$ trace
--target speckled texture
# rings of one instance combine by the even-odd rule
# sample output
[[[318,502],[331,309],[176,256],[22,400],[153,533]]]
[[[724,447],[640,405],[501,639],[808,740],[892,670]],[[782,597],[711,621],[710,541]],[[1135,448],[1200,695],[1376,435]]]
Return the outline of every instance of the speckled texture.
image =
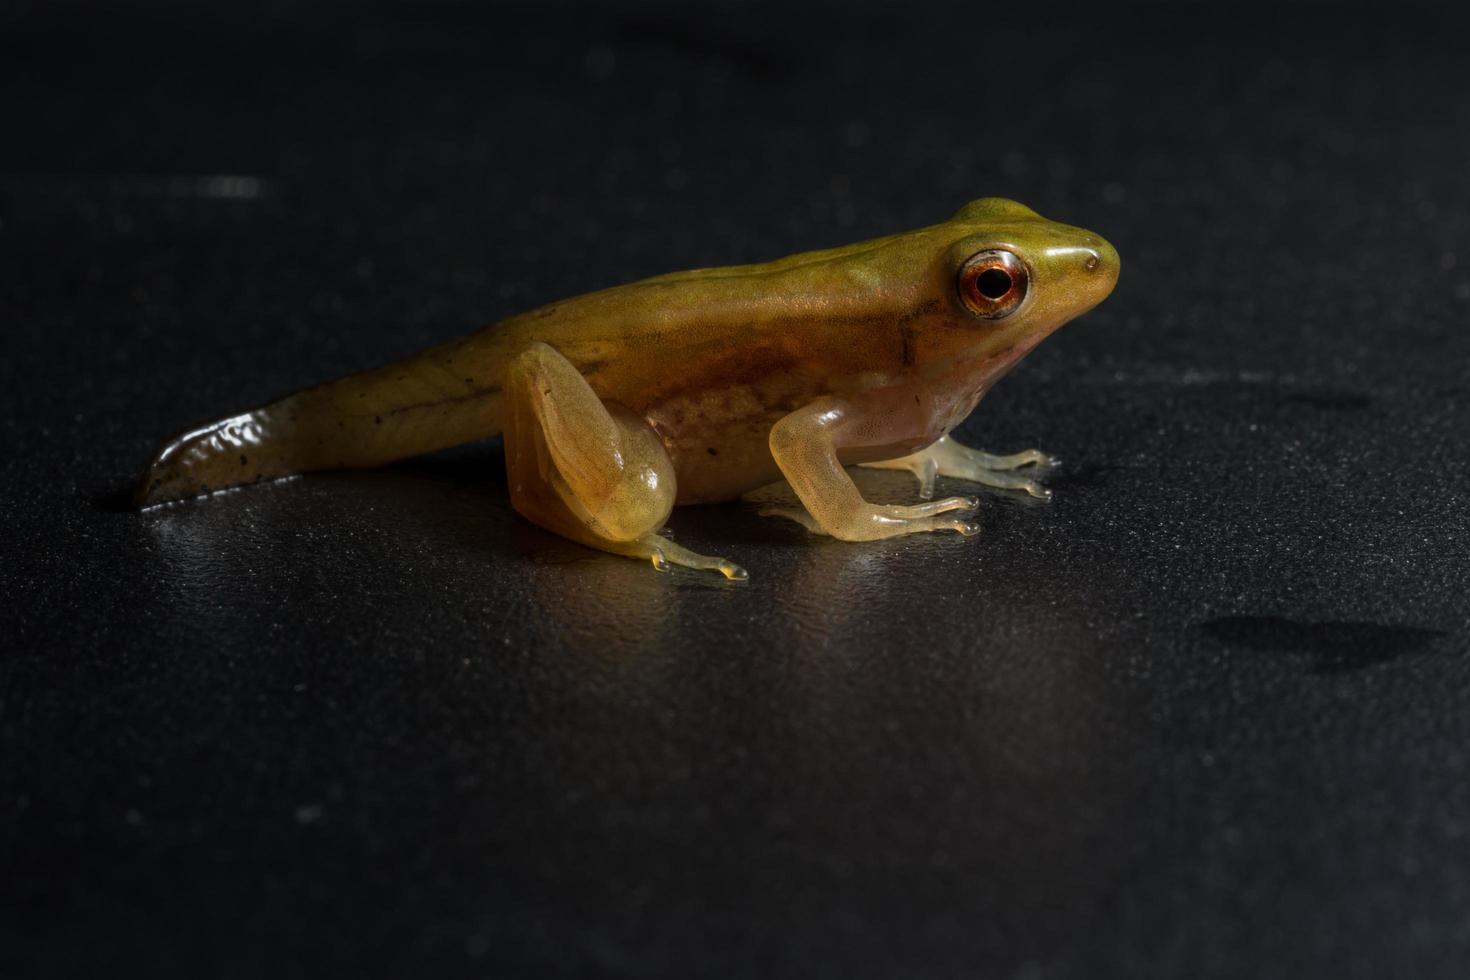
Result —
[[[1393,20],[1313,5],[1286,14],[1101,8],[1081,17],[999,17],[968,6],[717,6],[477,16],[467,8],[274,4],[247,18],[158,2],[125,17],[75,5],[0,14],[0,392],[4,518],[0,535],[0,975],[871,977],[1460,977],[1470,956],[1470,461],[1470,77],[1456,15],[1399,7]],[[684,266],[754,260],[934,221],[977,194],[1004,194],[1108,236],[1125,258],[1116,296],[1047,343],[995,392],[962,434],[998,451],[1037,444],[1068,459],[1051,506],[986,495],[982,536],[839,545],[733,505],[676,512],[678,539],[750,568],[746,588],[583,551],[512,516],[495,443],[369,474],[309,478],[143,515],[119,509],[119,492],[161,438],[187,423],[399,355],[557,296]],[[872,495],[900,500],[912,490],[900,474],[863,474]]]

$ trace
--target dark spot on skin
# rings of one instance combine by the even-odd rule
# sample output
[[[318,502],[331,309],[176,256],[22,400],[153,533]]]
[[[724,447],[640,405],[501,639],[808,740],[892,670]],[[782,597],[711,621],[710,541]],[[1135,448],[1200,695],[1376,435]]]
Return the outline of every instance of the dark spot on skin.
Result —
[[[902,363],[905,367],[912,366],[916,359],[915,340],[913,327],[906,322],[901,328],[902,350]]]
[[[1358,411],[1371,407],[1372,397],[1366,393],[1351,389],[1317,389],[1289,393],[1286,397],[1286,401],[1331,411]]]
[[[381,425],[382,421],[381,416],[375,416],[375,424]]]
[[[1340,673],[1390,661],[1402,656],[1421,652],[1435,641],[1447,635],[1444,631],[1419,627],[1345,621],[1313,622],[1274,616],[1230,616],[1203,621],[1196,627],[1207,636],[1221,643],[1260,652],[1288,654],[1309,657],[1311,672],[1317,674]]]
[[[712,447],[708,447],[706,451],[711,456],[718,456],[718,452],[716,448]]]
[[[452,414],[453,406],[463,403],[498,395],[502,390],[500,386],[489,386],[461,396],[407,404],[389,410],[386,414],[391,417],[413,412],[418,410],[439,407],[444,415]]]
[[[939,306],[938,302],[934,300],[928,300],[903,315],[898,322],[902,344],[902,365],[911,367],[915,362],[917,357],[915,331],[914,324],[935,312]]]
[[[242,467],[248,465],[248,457],[244,454],[240,454],[240,463]]]
[[[471,385],[475,384],[475,379],[472,377],[467,377],[464,379],[466,384]]]

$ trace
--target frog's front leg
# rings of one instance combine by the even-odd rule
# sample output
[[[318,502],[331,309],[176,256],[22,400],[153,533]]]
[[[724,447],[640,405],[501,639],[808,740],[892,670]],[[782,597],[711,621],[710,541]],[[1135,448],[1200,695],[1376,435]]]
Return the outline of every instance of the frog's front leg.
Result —
[[[746,571],[724,559],[695,554],[658,533],[672,509],[676,495],[674,467],[659,437],[647,422],[621,406],[604,404],[571,363],[545,343],[532,343],[509,362],[503,386],[505,398],[504,441],[512,505],[534,523],[592,548],[649,560],[661,571],[671,564],[718,571],[730,579],[746,579]]]
[[[774,459],[805,508],[769,507],[759,512],[763,515],[780,516],[800,522],[813,531],[849,541],[877,540],[921,531],[952,530],[964,535],[976,534],[979,526],[963,518],[978,506],[974,498],[954,497],[913,506],[873,504],[865,500],[838,458],[838,450],[887,445],[892,436],[884,432],[886,413],[879,406],[860,406],[829,397],[784,416],[772,428],[768,441]]]
[[[1056,458],[1035,449],[1008,455],[995,455],[968,448],[945,436],[916,453],[896,459],[860,464],[865,467],[879,469],[901,469],[913,472],[920,481],[920,496],[925,499],[932,497],[936,477],[941,476],[959,479],[999,488],[1021,490],[1036,498],[1050,499],[1051,491],[1032,479],[1009,472],[1025,466],[1033,466],[1039,470],[1057,465]]]

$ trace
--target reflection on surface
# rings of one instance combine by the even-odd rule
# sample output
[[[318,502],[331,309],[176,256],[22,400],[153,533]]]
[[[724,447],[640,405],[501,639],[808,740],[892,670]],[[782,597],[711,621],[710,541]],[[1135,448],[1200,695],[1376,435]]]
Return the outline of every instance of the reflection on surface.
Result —
[[[1107,563],[1047,558],[1056,541],[1036,537],[1057,511],[1015,495],[985,495],[978,539],[932,534],[858,545],[822,538],[739,505],[679,509],[673,523],[678,540],[693,548],[727,553],[753,571],[745,586],[686,571],[659,574],[644,562],[591,551],[527,524],[510,509],[498,460],[481,452],[367,473],[340,474],[245,490],[145,515],[171,585],[154,596],[219,630],[237,617],[275,616],[344,642],[391,651],[437,645],[460,650],[566,709],[533,737],[566,742],[556,724],[618,733],[619,740],[656,737],[692,776],[685,790],[718,807],[725,777],[700,757],[703,740],[732,741],[763,758],[764,791],[792,806],[815,806],[830,793],[867,807],[892,788],[895,742],[935,779],[952,778],[957,786],[1024,780],[1061,794],[1090,773],[1115,771],[1127,737],[1101,744],[1095,732],[1137,712],[1098,682],[1108,671],[1097,618],[1116,616],[1108,597],[1119,590]],[[871,499],[912,499],[907,474],[866,472],[858,477]],[[593,765],[603,749],[572,740],[563,762],[574,769]]]
[[[614,945],[641,929],[637,894],[672,895],[710,920],[815,923],[845,949],[865,949],[867,934],[819,917],[857,895],[903,895],[908,934],[981,953],[1016,934],[1032,937],[1036,961],[1117,913],[1123,933],[1151,938],[1151,924],[1113,906],[1126,889],[1171,887],[1156,875],[1207,872],[1230,882],[1244,840],[1267,883],[1301,854],[1330,867],[1337,842],[1310,829],[1330,825],[1335,799],[1299,793],[1287,813],[1221,804],[1221,785],[1300,784],[1345,741],[1312,735],[1311,753],[1290,755],[1304,715],[1342,735],[1360,723],[1269,670],[1231,674],[1230,660],[1178,655],[1196,631],[1170,617],[1218,592],[1217,565],[1234,560],[1241,581],[1256,559],[1203,543],[1175,550],[1146,474],[1132,467],[1110,471],[1108,488],[1076,487],[1048,506],[1003,494],[984,494],[977,539],[927,534],[861,545],[827,540],[739,505],[679,509],[672,524],[680,542],[748,565],[753,577],[743,586],[587,550],[527,524],[510,510],[497,455],[479,450],[382,471],[307,478],[140,515],[156,551],[146,621],[164,619],[198,637],[273,636],[281,648],[201,662],[194,682],[226,705],[249,699],[229,723],[258,735],[265,749],[315,775],[296,803],[318,800],[326,769],[368,758],[384,810],[451,848],[459,872],[515,895],[514,909],[592,910]],[[857,477],[871,500],[913,499],[906,474],[870,472]],[[1409,684],[1374,694],[1396,718],[1438,690]],[[1287,754],[1240,752],[1241,739],[1284,740]],[[1246,642],[1254,635],[1232,627],[1200,644]],[[1405,657],[1388,671],[1434,660]]]
[[[984,493],[978,540],[933,533],[874,543],[838,542],[782,521],[758,517],[750,504],[679,508],[669,533],[689,547],[730,553],[753,570],[751,583],[735,586],[716,575],[679,569],[659,574],[646,563],[586,549],[533,526],[511,511],[498,454],[484,447],[376,471],[334,474],[228,492],[141,514],[170,578],[172,601],[208,606],[230,596],[246,601],[251,589],[288,601],[339,601],[386,617],[408,604],[429,612],[441,607],[483,610],[477,630],[513,634],[516,641],[631,654],[663,648],[670,636],[701,637],[733,650],[757,644],[792,653],[864,648],[911,654],[926,648],[978,651],[1000,639],[1007,646],[1086,648],[1079,593],[1062,581],[1076,575],[1031,559],[1024,528],[1051,519],[1048,506],[1015,493]],[[914,483],[905,473],[853,471],[865,495],[880,501],[913,499]]]

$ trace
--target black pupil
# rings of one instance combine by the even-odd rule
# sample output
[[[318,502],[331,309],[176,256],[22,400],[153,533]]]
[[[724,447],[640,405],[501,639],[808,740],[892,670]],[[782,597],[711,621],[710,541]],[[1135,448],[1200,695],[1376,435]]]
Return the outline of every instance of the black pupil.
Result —
[[[989,299],[996,300],[1007,294],[1012,289],[1012,277],[1002,269],[990,268],[982,272],[976,279],[976,287],[979,293]]]

